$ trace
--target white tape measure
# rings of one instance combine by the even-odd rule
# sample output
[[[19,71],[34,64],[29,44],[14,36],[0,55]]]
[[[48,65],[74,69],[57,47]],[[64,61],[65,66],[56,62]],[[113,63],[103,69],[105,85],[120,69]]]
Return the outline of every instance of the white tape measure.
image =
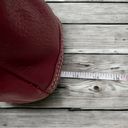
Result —
[[[120,81],[118,80],[124,81],[128,81],[128,75],[126,74],[121,74],[107,73],[101,73],[93,72],[95,73],[91,72],[76,72],[66,71],[62,71],[61,73],[61,77],[65,78],[69,78],[84,79],[88,79],[92,80],[90,79],[95,80],[109,80]]]

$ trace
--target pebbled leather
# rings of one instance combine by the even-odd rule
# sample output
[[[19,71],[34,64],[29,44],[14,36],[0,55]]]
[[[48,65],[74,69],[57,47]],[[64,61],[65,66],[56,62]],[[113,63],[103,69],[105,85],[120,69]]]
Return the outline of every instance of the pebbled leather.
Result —
[[[48,96],[50,92],[49,93],[47,89],[51,84],[56,74],[55,73],[57,66],[58,61],[60,61],[60,57],[63,53],[61,49],[62,48],[61,31],[61,27],[60,22],[49,7],[44,1],[40,0],[1,0],[0,3],[0,101],[4,102],[17,103],[25,103],[32,102],[37,100],[42,99]],[[61,64],[60,67],[61,69]]]

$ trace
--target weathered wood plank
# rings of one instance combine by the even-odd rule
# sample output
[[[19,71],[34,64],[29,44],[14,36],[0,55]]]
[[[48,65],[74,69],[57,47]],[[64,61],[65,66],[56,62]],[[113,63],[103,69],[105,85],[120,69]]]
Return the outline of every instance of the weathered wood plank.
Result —
[[[114,3],[116,4],[110,3],[76,3],[49,3],[49,4],[55,13],[61,20],[64,23],[128,23],[128,3]]]
[[[63,25],[64,31],[64,39],[65,53],[120,53],[127,54],[128,52],[128,25]]]
[[[69,79],[61,79],[61,81],[59,87],[54,93],[54,94],[49,97],[45,100],[35,103],[25,105],[21,106],[15,106],[4,103],[0,103],[0,107],[2,108],[9,107],[19,107],[38,108],[75,108],[96,109],[127,109],[128,107],[128,82],[117,81],[117,82],[112,81],[84,80],[86,81],[81,80],[73,79],[75,80]],[[79,71],[98,72],[105,72],[124,73],[128,73],[128,55],[93,55],[73,54],[67,54],[66,56],[65,54],[65,59],[64,63],[63,70]]]
[[[16,109],[11,110],[9,109],[7,110],[0,110],[0,127],[3,128],[17,128],[21,127],[28,128],[52,128],[93,128],[109,128],[107,127],[116,128],[127,128],[128,124],[128,111],[85,111],[78,111],[70,112],[67,110],[61,110],[51,109],[53,110],[45,109],[46,110],[40,109],[22,109],[14,110]]]

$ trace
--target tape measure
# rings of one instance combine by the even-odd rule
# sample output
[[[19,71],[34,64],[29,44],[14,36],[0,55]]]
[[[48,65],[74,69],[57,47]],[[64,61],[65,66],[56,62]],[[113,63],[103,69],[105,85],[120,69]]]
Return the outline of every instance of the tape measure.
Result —
[[[64,78],[72,78],[81,79],[96,80],[107,80],[122,81],[128,81],[128,74],[120,74],[108,73],[104,73],[90,72],[76,72],[66,71],[62,71],[61,73],[61,77]]]

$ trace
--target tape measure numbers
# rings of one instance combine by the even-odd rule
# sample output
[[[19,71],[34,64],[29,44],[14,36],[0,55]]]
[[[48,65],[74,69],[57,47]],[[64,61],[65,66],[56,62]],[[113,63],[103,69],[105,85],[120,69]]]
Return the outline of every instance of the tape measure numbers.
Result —
[[[120,74],[108,73],[104,73],[90,72],[76,72],[66,71],[62,71],[61,73],[61,77],[64,78],[69,78],[84,79],[90,79],[95,80],[93,79],[98,80],[109,80],[120,81],[118,80],[124,81],[128,81],[128,75],[126,74]]]

